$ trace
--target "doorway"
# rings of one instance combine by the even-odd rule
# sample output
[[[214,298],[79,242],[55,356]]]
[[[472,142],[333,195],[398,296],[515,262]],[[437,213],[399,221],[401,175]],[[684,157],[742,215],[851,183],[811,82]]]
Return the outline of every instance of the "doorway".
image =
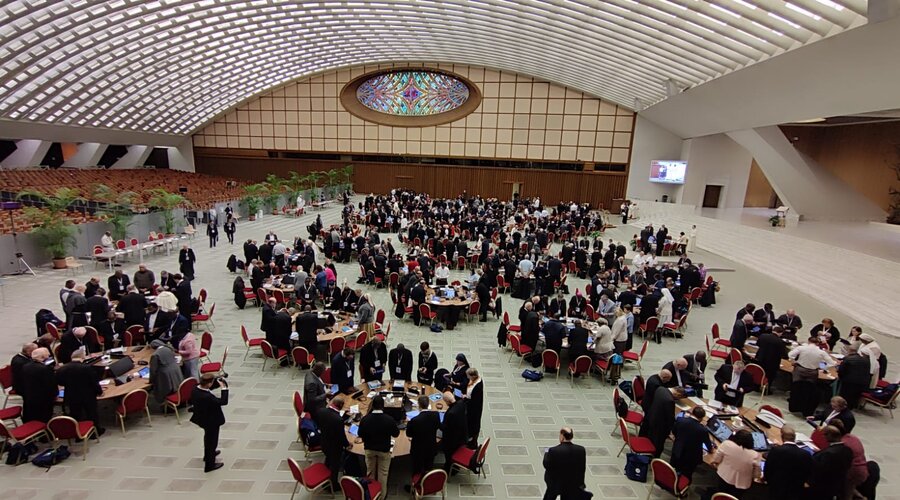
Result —
[[[513,200],[517,200],[521,195],[523,187],[523,183],[521,182],[513,182],[512,185],[512,198]]]
[[[718,208],[722,190],[723,186],[719,185],[706,185],[702,205],[703,208]]]

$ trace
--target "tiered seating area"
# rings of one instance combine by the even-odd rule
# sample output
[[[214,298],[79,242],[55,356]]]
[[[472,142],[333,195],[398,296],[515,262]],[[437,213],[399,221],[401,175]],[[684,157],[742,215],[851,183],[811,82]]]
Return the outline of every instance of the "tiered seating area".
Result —
[[[94,185],[105,184],[117,192],[131,191],[139,194],[137,205],[146,204],[150,197],[147,190],[161,188],[177,194],[180,188],[187,188],[187,192],[182,194],[188,199],[188,208],[203,209],[214,203],[237,199],[242,196],[242,186],[247,182],[228,178],[169,170],[142,169],[126,170],[92,169],[61,169],[20,169],[0,170],[0,188],[4,200],[13,200],[20,191],[29,190],[50,193],[63,186],[77,189],[85,199],[91,201],[91,192]],[[12,212],[13,221],[11,225],[8,213],[0,214],[0,234],[11,233],[14,227],[17,232],[27,232],[31,227],[25,219],[21,210],[16,210]],[[98,220],[89,209],[87,214],[75,210],[69,214],[73,222],[80,223]]]

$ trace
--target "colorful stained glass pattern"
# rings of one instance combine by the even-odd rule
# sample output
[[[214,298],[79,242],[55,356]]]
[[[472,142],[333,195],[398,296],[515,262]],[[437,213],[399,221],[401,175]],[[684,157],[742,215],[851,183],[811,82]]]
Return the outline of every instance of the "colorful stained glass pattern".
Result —
[[[361,104],[374,111],[397,116],[430,116],[450,111],[463,105],[469,99],[469,88],[464,82],[447,74],[425,71],[396,71],[375,76],[362,83],[357,89],[357,98]]]

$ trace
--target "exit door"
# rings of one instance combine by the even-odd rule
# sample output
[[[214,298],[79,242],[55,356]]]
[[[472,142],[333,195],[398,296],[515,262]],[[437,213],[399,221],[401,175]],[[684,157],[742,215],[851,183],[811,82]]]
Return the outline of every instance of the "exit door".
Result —
[[[512,185],[512,199],[518,199],[521,195],[521,194],[523,187],[523,183],[521,182],[513,182]]]
[[[719,185],[706,185],[702,205],[703,208],[718,208],[722,190],[723,186]]]

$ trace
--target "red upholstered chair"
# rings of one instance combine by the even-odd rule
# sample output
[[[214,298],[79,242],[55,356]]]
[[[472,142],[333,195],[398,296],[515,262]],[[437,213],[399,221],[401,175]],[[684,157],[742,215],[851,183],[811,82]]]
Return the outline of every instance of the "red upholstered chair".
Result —
[[[543,373],[548,369],[556,370],[556,377],[558,380],[559,373],[561,366],[559,355],[555,350],[551,349],[546,349],[541,353],[542,359],[542,365],[541,369]]]
[[[652,335],[660,326],[660,321],[658,317],[654,316],[649,318],[645,324],[640,325],[641,335],[642,333],[642,338],[646,338],[648,334]]]
[[[643,420],[644,416],[642,413],[630,410],[627,410],[626,416],[621,418],[627,423],[639,427]],[[613,395],[614,411],[617,411],[619,403],[621,397],[618,388],[615,388]],[[615,432],[614,428],[613,435]]]
[[[732,348],[729,353],[729,357],[731,361],[731,363],[733,363],[737,361],[742,361],[743,357],[742,358],[742,353],[738,349]]]
[[[345,347],[358,351],[369,341],[368,335],[367,331],[363,330],[354,338],[346,342]]]
[[[520,357],[520,365],[526,356],[531,354],[533,350],[530,346],[522,344],[519,336],[514,334],[508,334],[508,340],[513,350],[510,356],[509,361],[511,361],[512,356],[516,355]]]
[[[649,343],[646,339],[643,344],[639,353],[636,353],[632,351],[624,351],[622,355],[625,361],[636,362],[639,372],[642,376],[642,371],[641,362],[647,351]]]
[[[292,349],[291,354],[291,360],[296,368],[307,369],[315,362],[315,356],[309,352],[305,347],[297,346]],[[294,370],[292,374],[292,379],[294,378],[299,370]]]
[[[4,365],[0,370],[0,388],[4,396],[3,408],[5,408],[10,397],[22,397],[14,392],[12,385],[12,370],[10,365]]]
[[[331,470],[323,463],[315,463],[304,469],[292,458],[288,458],[288,463],[293,477],[296,482],[291,499],[293,499],[298,489],[301,485],[312,495],[326,489],[333,494],[331,487]]]
[[[654,485],[673,495],[676,498],[687,498],[691,480],[686,476],[678,475],[673,467],[668,462],[656,458],[651,461],[650,467],[653,474]],[[653,485],[651,485],[648,497],[652,493]]]
[[[509,332],[520,332],[521,330],[521,326],[519,325],[512,325],[510,324],[508,312],[504,312],[503,321],[503,323],[506,327]]]
[[[329,363],[334,355],[342,351],[346,345],[346,340],[342,337],[337,337],[332,339],[329,343],[328,350],[328,355]]]
[[[810,438],[812,442],[815,446],[821,450],[827,448],[829,445],[829,443],[825,437],[823,428],[820,427],[815,429],[811,435]]]
[[[228,351],[228,347],[226,346],[223,352],[222,362],[215,362],[205,363],[200,366],[200,374],[215,373],[221,375],[225,373],[224,367],[226,362]]]
[[[720,493],[715,493],[711,498],[710,500],[738,500],[737,498],[729,494],[718,492]]]
[[[209,360],[208,356],[212,346],[213,338],[211,332],[202,332],[200,340],[200,360],[206,359],[207,363]]]
[[[483,467],[490,442],[490,438],[488,438],[475,450],[474,450],[465,445],[460,446],[453,454],[451,458],[451,470],[465,470],[473,473],[477,475],[482,475],[486,480],[486,474]],[[473,456],[475,459],[473,468]]]
[[[132,345],[142,345],[146,343],[145,338],[145,328],[141,325],[131,325],[125,330],[131,334],[132,340]]]
[[[125,435],[125,430],[124,421],[128,414],[141,412],[142,411],[146,414],[148,421],[148,425],[152,426],[150,414],[148,406],[149,393],[143,389],[137,389],[126,394],[119,405],[116,410],[116,414],[120,422],[123,435]]]
[[[759,388],[760,396],[759,401],[755,404],[760,405],[768,388],[768,381],[764,369],[760,366],[753,363],[746,364],[745,370],[752,377],[754,385]]]
[[[190,377],[183,380],[179,386],[178,390],[174,393],[167,396],[163,404],[164,415],[170,407],[174,410],[178,424],[180,425],[180,415],[178,409],[180,405],[189,405],[192,392],[194,388],[198,384],[198,380],[192,377]]]
[[[600,359],[596,359],[592,366],[592,370],[598,373],[601,381],[603,381],[605,377],[605,374],[609,368],[610,364],[609,360]]]
[[[505,293],[507,291],[508,287],[503,276],[504,275],[497,275],[497,287],[501,293]]]
[[[645,392],[645,382],[642,376],[638,375],[633,378],[632,385],[632,390],[634,398],[634,403],[640,406],[644,396]]]
[[[713,349],[720,347],[725,348],[723,349],[728,350],[731,348],[731,344],[730,340],[720,338],[720,332],[719,327],[717,323],[713,323],[711,329],[711,333],[713,340]]]
[[[706,337],[706,348],[708,356],[712,359],[719,359],[723,361],[727,360],[730,355],[730,348],[727,350],[710,350],[710,344],[709,337]]]
[[[74,418],[66,416],[55,416],[46,425],[51,437],[55,442],[64,439],[68,441],[69,447],[72,447],[72,439],[77,439],[82,440],[83,446],[83,460],[85,460],[88,453],[88,445],[90,437],[93,436],[99,441],[99,435],[97,430],[92,421],[76,421]]]
[[[583,355],[578,357],[574,362],[570,362],[569,367],[570,380],[574,384],[575,377],[589,372],[593,364],[593,360],[587,355]]]
[[[208,294],[207,290],[205,288],[201,288],[198,294],[198,300],[200,304],[205,304]]]
[[[386,318],[386,314],[383,309],[379,309],[376,311],[375,324],[375,328],[376,332],[381,330],[384,322]]]
[[[273,371],[277,369],[281,362],[287,358],[288,352],[282,349],[273,347],[267,340],[263,340],[260,346],[263,354],[264,362],[262,369],[264,372],[268,359],[272,359],[276,362],[273,363]]]
[[[60,340],[60,335],[59,330],[54,323],[49,322],[45,324],[45,328],[46,332],[50,334],[56,341]]]
[[[88,346],[99,346],[99,352],[105,351],[104,344],[104,339],[100,336],[95,328],[90,326],[85,326],[86,333],[83,340],[85,347],[88,348]]]
[[[350,476],[343,476],[340,480],[340,486],[346,500],[364,500],[366,497],[363,487],[356,479]],[[371,479],[367,486],[368,494],[368,499],[373,500],[379,500],[382,496],[382,485],[377,481]]]
[[[4,423],[0,421],[0,438],[3,438],[3,446],[0,446],[0,453],[6,449],[7,445],[23,444],[23,445],[47,436],[47,427],[45,423],[38,421],[31,421],[11,429]],[[17,466],[21,461],[16,463]]]
[[[332,382],[331,381],[331,367],[327,367],[321,376],[322,380],[325,384],[330,386]]]
[[[456,268],[459,269],[465,269],[466,267],[466,258],[461,256],[456,258]]]
[[[434,322],[437,316],[436,312],[432,311],[429,305],[425,303],[421,303],[423,304],[419,304],[420,320],[420,324],[424,324],[427,326],[431,326]],[[424,322],[427,321],[427,323]]]
[[[389,276],[389,289],[394,290],[399,286],[399,274],[395,272],[392,272]]]
[[[282,307],[286,305],[286,299],[285,295],[283,291],[278,289],[273,289],[272,292],[274,298],[276,299],[277,307]]]
[[[22,410],[22,406],[11,406],[11,407],[0,409],[0,421],[13,421],[21,416]]]
[[[448,477],[447,473],[441,469],[434,469],[422,475],[418,474],[414,475],[411,482],[413,486],[412,488],[413,498],[417,500],[427,496],[440,494],[442,498],[445,498],[446,490],[446,484]]]
[[[884,409],[888,409],[891,417],[893,420],[893,409],[895,408],[897,399],[900,394],[900,390],[894,391],[893,395],[886,401],[881,400],[875,397],[872,391],[866,391],[861,394],[860,409],[864,408],[867,404],[871,404],[881,409],[882,413]]]
[[[387,328],[385,329],[381,332],[376,332],[375,334],[375,338],[376,338],[383,342],[387,339],[390,333],[392,325],[392,321],[387,323]]]
[[[261,337],[257,338],[249,338],[245,326],[241,325],[241,336],[246,348],[244,359],[245,360],[251,349],[255,347],[259,348],[264,338]]]
[[[214,313],[216,304],[214,302],[210,308],[209,307],[209,312],[205,314],[192,314],[191,319],[192,323],[203,323],[205,327],[211,330],[214,330],[215,326],[212,320]]]
[[[480,308],[481,304],[478,300],[473,300],[466,311],[466,319],[468,323],[472,317],[477,317],[480,312]]]
[[[627,446],[631,452],[644,455],[655,455],[656,450],[654,445],[648,438],[644,437],[634,436],[630,434],[624,419],[619,418],[619,428],[624,443],[617,456],[621,456],[622,452]]]

